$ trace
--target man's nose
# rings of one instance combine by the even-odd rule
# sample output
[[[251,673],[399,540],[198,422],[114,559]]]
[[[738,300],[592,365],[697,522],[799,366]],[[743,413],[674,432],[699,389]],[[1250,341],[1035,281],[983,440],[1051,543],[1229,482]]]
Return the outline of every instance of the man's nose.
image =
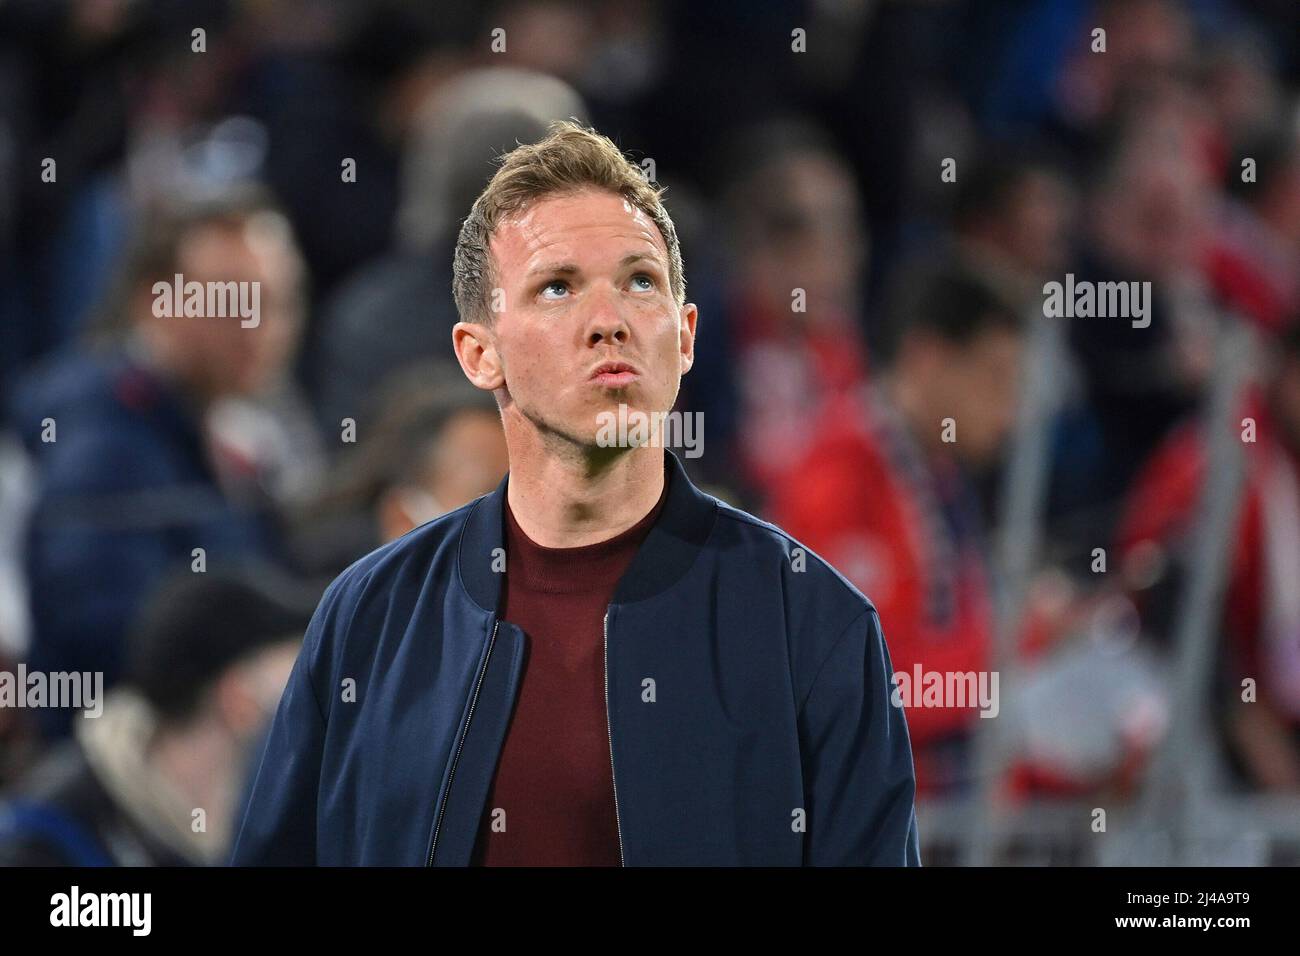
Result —
[[[617,300],[617,293],[612,291],[593,292],[588,301],[588,314],[586,318],[586,338],[589,345],[595,345],[604,342],[625,343],[629,335],[629,330],[621,303]]]

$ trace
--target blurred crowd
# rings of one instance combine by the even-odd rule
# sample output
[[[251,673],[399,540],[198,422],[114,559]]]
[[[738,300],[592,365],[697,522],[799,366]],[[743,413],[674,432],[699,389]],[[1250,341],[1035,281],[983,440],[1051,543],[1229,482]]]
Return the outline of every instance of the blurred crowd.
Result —
[[[397,0],[7,0],[0,20],[0,671],[102,672],[108,693],[102,718],[77,720],[69,709],[0,710],[0,862],[210,863],[223,859],[258,745],[315,602],[330,579],[365,552],[496,487],[508,465],[494,400],[467,384],[450,353],[452,250],[459,224],[504,149],[540,138],[550,120],[574,117],[613,137],[661,185],[682,241],[689,300],[701,307],[696,360],[678,407],[703,414],[704,455],[683,462],[707,489],[777,524],[828,559],[878,607],[896,672],[982,672],[994,668],[1000,571],[992,546],[1005,515],[1009,457],[1048,281],[1151,282],[1150,324],[1109,317],[1064,319],[1065,366],[1052,385],[1041,548],[1013,632],[1022,685],[1001,688],[1014,751],[1004,788],[1012,798],[1133,792],[1168,726],[1168,663],[1207,477],[1206,403],[1225,326],[1249,326],[1260,345],[1238,417],[1253,422],[1216,637],[1211,740],[1235,789],[1300,794],[1300,8],[1291,0],[957,0],[831,3],[650,0],[414,3]],[[977,709],[938,706],[908,710],[921,799],[969,795],[977,783]],[[258,283],[257,324],[160,314],[156,282]]]

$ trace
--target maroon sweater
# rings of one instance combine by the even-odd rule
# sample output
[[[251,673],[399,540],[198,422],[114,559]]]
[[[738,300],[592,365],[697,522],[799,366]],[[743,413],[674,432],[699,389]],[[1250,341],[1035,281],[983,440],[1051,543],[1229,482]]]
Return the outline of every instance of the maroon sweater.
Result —
[[[527,636],[527,652],[520,689],[480,827],[472,865],[499,866],[619,866],[620,858],[604,686],[604,617],[617,584],[660,514],[666,495],[654,507],[640,522],[612,539],[578,548],[545,548],[534,543],[523,533],[506,503],[506,576],[501,617],[520,627]]]

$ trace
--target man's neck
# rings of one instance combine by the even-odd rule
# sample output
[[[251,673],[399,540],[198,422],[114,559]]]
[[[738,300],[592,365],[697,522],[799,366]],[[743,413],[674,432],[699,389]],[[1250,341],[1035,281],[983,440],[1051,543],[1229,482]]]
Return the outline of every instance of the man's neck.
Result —
[[[520,527],[531,541],[544,547],[561,548],[582,547],[613,538],[642,520],[657,504],[664,487],[664,450],[660,447],[646,447],[624,450],[610,456],[610,449],[601,449],[601,455],[563,454],[547,448],[535,433],[530,440],[517,436],[515,441],[508,441],[511,464],[507,492],[510,509]]]

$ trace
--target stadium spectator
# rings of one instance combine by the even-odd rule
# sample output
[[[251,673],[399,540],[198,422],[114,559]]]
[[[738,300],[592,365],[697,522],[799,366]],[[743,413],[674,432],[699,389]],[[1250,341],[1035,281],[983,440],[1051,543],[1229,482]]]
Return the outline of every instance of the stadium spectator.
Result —
[[[326,576],[334,576],[359,557],[430,520],[495,489],[508,467],[499,411],[491,396],[469,385],[458,368],[445,362],[419,362],[393,373],[375,397],[380,410],[373,425],[359,443],[358,453],[341,460],[329,488],[296,517],[295,564]]]
[[[807,124],[778,121],[745,131],[731,147],[739,174],[723,200],[730,226],[727,241],[731,253],[719,314],[711,318],[712,338],[725,344],[725,355],[711,362],[707,350],[698,376],[688,379],[689,402],[711,423],[710,439],[733,460],[734,486],[760,504],[777,491],[808,440],[807,422],[820,416],[836,397],[854,390],[866,379],[866,357],[861,310],[865,285],[868,243],[857,184],[823,132]],[[715,425],[733,422],[738,426],[719,435]]]
[[[223,400],[259,394],[280,382],[295,348],[299,325],[300,266],[285,222],[259,198],[239,195],[178,211],[165,222],[149,224],[128,266],[104,344],[60,356],[36,372],[20,393],[15,417],[36,467],[37,497],[30,520],[26,558],[33,626],[27,664],[40,671],[99,671],[110,686],[120,674],[124,630],[144,597],[168,573],[200,562],[277,554],[278,545],[268,488],[275,486],[277,462],[249,456],[259,448],[281,455],[294,441],[258,442],[244,414],[231,426]],[[177,276],[205,291],[236,284],[254,320],[224,306],[207,315],[213,297],[205,295],[195,314],[174,314],[184,303],[166,303]],[[66,713],[43,712],[43,732],[56,736],[68,731]],[[262,418],[256,420],[285,433],[289,424]]]
[[[0,802],[0,865],[142,866],[216,864],[228,854],[245,784],[240,773],[248,767],[284,687],[312,611],[312,599],[269,569],[249,568],[238,573],[214,568],[201,575],[183,571],[153,595],[132,636],[128,679],[106,698],[101,715],[76,719],[76,736],[55,746]]]
[[[371,396],[390,372],[411,361],[444,355],[456,317],[451,295],[450,256],[459,222],[493,171],[493,160],[516,143],[539,140],[551,120],[585,115],[586,108],[574,90],[556,78],[516,69],[496,68],[469,71],[439,89],[418,111],[403,157],[404,175],[397,220],[396,249],[368,263],[324,302],[316,345],[310,358],[312,385],[324,427],[336,430],[342,417],[354,417],[362,428],[370,424],[359,417],[372,405]]]
[[[890,649],[894,672],[981,672],[989,669],[992,620],[984,535],[969,473],[995,461],[1014,418],[1022,345],[1021,316],[977,279],[958,273],[943,273],[920,281],[904,294],[877,355],[879,377],[863,392],[843,400],[820,419],[804,423],[812,437],[807,451],[795,460],[771,507],[772,519],[833,564],[874,602],[883,620],[891,622]],[[970,736],[978,714],[974,708],[907,708],[920,794],[958,791],[970,783]]]
[[[1227,194],[1212,246],[1208,251],[1207,271],[1217,294],[1226,307],[1276,335],[1300,306],[1300,140],[1292,133],[1271,133],[1243,146],[1241,164],[1232,163],[1227,166]],[[1252,168],[1247,181],[1245,164],[1248,160]]]
[[[1003,149],[989,152],[959,177],[952,212],[952,224],[958,261],[969,271],[986,279],[1012,304],[1027,311],[1041,308],[1043,283],[1061,274],[1070,260],[1075,198],[1072,184],[1049,162]]]
[[[1198,402],[1213,363],[1213,344],[1217,311],[1203,267],[1211,236],[1215,192],[1205,130],[1184,93],[1134,105],[1117,124],[1087,189],[1079,255],[1070,269],[1076,283],[1150,283],[1145,315],[1075,315],[1066,318],[1070,350],[1082,382],[1081,409],[1060,441],[1062,457],[1057,464],[1056,511],[1090,511],[1098,527],[1110,528],[1115,504],[1145,453]]]
[[[1231,768],[1240,782],[1255,788],[1300,794],[1300,594],[1296,583],[1300,576],[1300,323],[1291,324],[1277,343],[1278,354],[1269,358],[1263,384],[1249,395],[1237,420],[1250,420],[1254,440],[1241,442],[1246,458],[1245,488],[1229,550],[1230,564],[1214,690],[1214,713],[1222,730]],[[1168,642],[1168,598],[1185,576],[1187,549],[1207,480],[1205,424],[1193,419],[1180,427],[1149,458],[1128,495],[1117,537],[1126,577],[1139,599],[1147,628]],[[1257,698],[1245,703],[1243,680],[1254,680]]]

